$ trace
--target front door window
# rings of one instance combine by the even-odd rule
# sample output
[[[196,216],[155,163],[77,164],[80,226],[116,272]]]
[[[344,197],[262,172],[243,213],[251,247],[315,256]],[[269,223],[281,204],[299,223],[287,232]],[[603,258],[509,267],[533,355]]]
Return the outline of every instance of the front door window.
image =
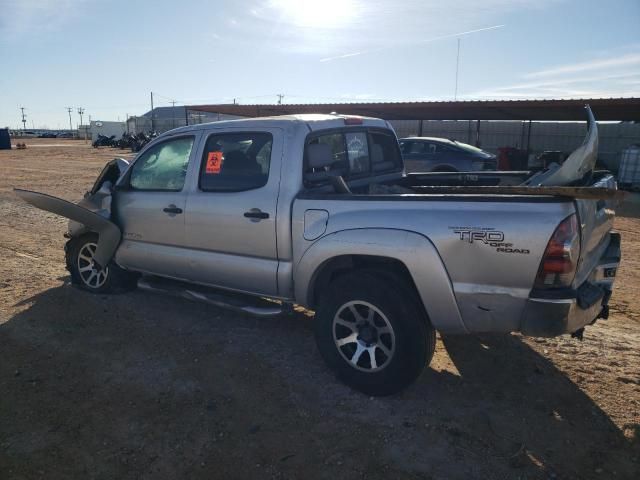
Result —
[[[190,136],[168,140],[157,145],[144,152],[141,157],[136,160],[132,168],[130,180],[130,186],[136,190],[169,191],[181,191],[184,185],[189,159],[195,138]]]

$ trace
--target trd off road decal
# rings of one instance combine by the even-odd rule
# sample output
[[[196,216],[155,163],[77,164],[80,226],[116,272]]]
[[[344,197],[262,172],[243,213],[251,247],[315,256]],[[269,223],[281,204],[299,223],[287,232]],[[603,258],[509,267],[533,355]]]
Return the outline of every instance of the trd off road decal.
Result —
[[[448,227],[462,241],[469,244],[477,244],[486,245],[494,249],[499,253],[524,254],[529,254],[531,250],[514,247],[512,243],[505,242],[505,237],[504,232],[495,229],[491,227]]]

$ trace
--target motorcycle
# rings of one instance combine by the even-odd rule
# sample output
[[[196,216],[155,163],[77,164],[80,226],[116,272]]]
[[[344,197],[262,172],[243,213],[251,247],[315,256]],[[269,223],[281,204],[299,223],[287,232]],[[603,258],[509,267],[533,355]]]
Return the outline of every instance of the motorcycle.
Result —
[[[104,135],[99,134],[97,139],[92,143],[93,148],[98,148],[102,146],[112,146],[114,142],[115,138],[115,135],[110,136],[108,137]]]

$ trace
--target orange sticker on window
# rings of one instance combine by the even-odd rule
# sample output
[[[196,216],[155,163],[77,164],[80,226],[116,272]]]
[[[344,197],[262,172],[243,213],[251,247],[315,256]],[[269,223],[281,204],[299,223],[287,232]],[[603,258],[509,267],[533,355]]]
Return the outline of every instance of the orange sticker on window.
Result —
[[[214,151],[208,153],[205,171],[206,174],[220,174],[222,165],[224,159],[222,151]]]

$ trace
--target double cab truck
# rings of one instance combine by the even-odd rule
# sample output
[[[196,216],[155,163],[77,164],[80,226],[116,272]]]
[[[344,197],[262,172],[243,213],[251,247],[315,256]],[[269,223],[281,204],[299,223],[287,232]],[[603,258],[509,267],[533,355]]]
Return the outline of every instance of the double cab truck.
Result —
[[[257,314],[272,314],[293,303],[315,311],[315,335],[320,355],[343,382],[370,395],[393,394],[413,383],[430,361],[435,349],[435,334],[520,333],[531,336],[581,335],[585,326],[605,315],[620,256],[620,236],[612,230],[617,191],[612,175],[594,170],[598,128],[590,115],[590,134],[571,161],[580,167],[581,178],[567,184],[549,185],[530,172],[495,172],[406,174],[396,136],[388,121],[334,114],[313,114],[223,121],[174,129],[153,140],[130,163],[121,159],[110,161],[83,200],[75,204],[40,193],[16,189],[18,195],[38,207],[70,218],[65,260],[74,284],[96,294],[142,287],[168,292],[182,291],[187,296]]]

